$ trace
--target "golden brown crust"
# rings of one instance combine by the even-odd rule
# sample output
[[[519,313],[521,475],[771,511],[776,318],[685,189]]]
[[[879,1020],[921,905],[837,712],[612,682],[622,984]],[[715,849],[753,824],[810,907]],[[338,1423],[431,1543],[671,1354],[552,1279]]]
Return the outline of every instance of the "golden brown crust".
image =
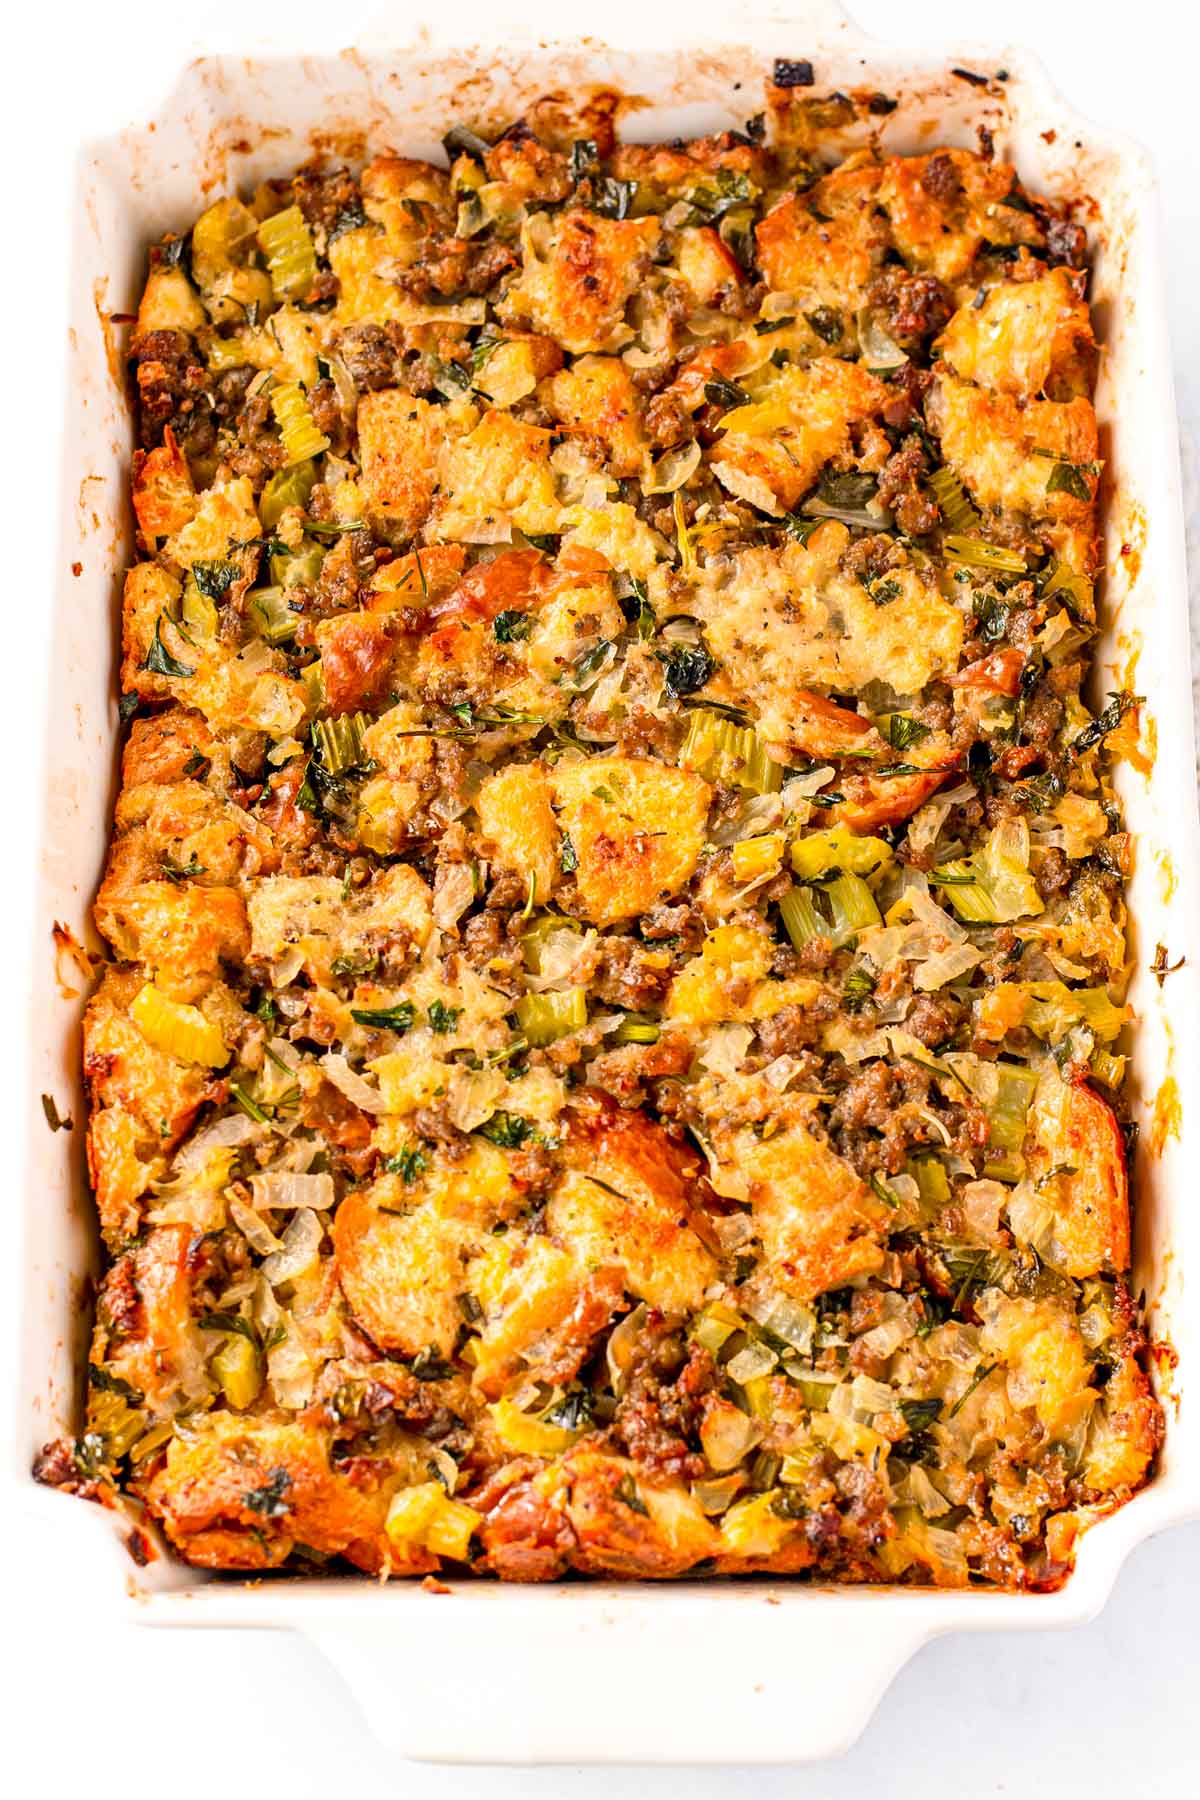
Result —
[[[335,1561],[372,1574],[419,1575],[445,1565],[513,1581],[727,1574],[1046,1589],[1064,1579],[1080,1524],[1124,1500],[1151,1471],[1163,1428],[1129,1291],[1129,1191],[1122,1126],[1125,836],[1109,778],[1112,749],[1133,742],[1137,703],[1120,695],[1095,719],[1081,700],[1099,554],[1095,360],[1082,231],[989,156],[935,147],[911,159],[862,150],[829,167],[827,137],[870,101],[769,88],[772,131],[617,147],[612,101],[547,99],[491,145],[457,134],[448,167],[380,155],[360,173],[314,166],[208,209],[188,235],[155,248],[133,340],[140,445],[131,474],[140,552],[123,590],[121,686],[133,716],[96,919],[115,956],[87,1010],[88,1157],[109,1259],[98,1294],[85,1433],[39,1466],[82,1491],[136,1495],[187,1561],[242,1572]]]

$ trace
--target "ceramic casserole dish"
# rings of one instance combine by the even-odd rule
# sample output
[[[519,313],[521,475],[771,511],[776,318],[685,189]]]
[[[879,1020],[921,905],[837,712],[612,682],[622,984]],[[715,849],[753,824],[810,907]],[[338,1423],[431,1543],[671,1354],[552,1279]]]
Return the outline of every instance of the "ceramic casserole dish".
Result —
[[[31,1504],[63,1531],[89,1531],[92,1553],[110,1564],[112,1599],[149,1624],[284,1627],[305,1631],[336,1663],[386,1742],[409,1757],[478,1762],[801,1762],[836,1753],[853,1741],[901,1664],[935,1635],[1075,1624],[1099,1611],[1130,1548],[1164,1526],[1200,1512],[1200,1433],[1183,1401],[1200,1345],[1200,1314],[1187,1302],[1186,1271],[1200,1256],[1200,1225],[1184,1179],[1192,1144],[1200,999],[1194,958],[1164,982],[1150,970],[1157,944],[1180,956],[1200,907],[1181,507],[1155,187],[1143,152],[1067,110],[1029,56],[994,44],[912,56],[864,40],[831,2],[800,0],[782,17],[710,23],[702,5],[683,18],[646,16],[615,45],[506,29],[473,6],[433,35],[393,24],[339,55],[312,56],[284,43],[273,54],[202,58],[138,121],[81,147],[76,166],[55,581],[27,1089],[30,1132],[21,1187],[25,1305],[14,1468]],[[1145,694],[1144,759],[1122,770],[1121,797],[1139,849],[1130,897],[1136,1016],[1131,1086],[1141,1140],[1135,1168],[1134,1292],[1144,1294],[1168,1428],[1153,1482],[1082,1538],[1074,1575],[1054,1594],[843,1588],[761,1580],[632,1585],[575,1582],[530,1589],[463,1580],[447,1598],[402,1581],[209,1578],[161,1554],[141,1568],[129,1560],[126,1521],[36,1487],[27,1471],[41,1442],[72,1425],[89,1321],[79,1299],[97,1262],[80,1130],[48,1131],[39,1095],[80,1121],[79,1031],[85,983],[51,937],[54,920],[94,946],[88,913],[102,866],[118,755],[116,595],[132,549],[125,499],[132,436],[115,315],[132,310],[143,274],[145,247],[223,193],[293,167],[320,149],[356,163],[382,147],[430,157],[451,120],[514,116],[539,95],[601,85],[629,97],[621,134],[644,141],[735,127],[757,110],[775,57],[811,59],[818,92],[870,88],[898,99],[895,112],[868,120],[887,152],[976,143],[982,126],[1028,184],[1057,197],[1084,194],[1095,255],[1092,305],[1104,351],[1095,399],[1103,436],[1107,566],[1096,682]],[[663,1669],[688,1669],[685,1703],[663,1705]],[[467,1641],[487,1690],[454,1674]],[[833,141],[843,149],[864,139],[861,122]]]

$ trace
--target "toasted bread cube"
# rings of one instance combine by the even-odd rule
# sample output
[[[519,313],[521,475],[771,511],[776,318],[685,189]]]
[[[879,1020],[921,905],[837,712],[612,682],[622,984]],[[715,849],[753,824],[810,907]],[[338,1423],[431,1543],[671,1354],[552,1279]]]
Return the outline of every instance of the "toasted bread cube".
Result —
[[[1091,400],[1079,397],[1065,403],[1033,399],[1022,407],[1010,394],[992,394],[943,374],[935,378],[927,403],[927,417],[941,439],[943,456],[980,505],[1024,513],[1034,520],[1053,520],[1094,530],[1094,503],[1097,480],[1098,433]],[[1070,464],[1089,496],[1086,500],[1066,489],[1049,487],[1058,463]]]
[[[882,680],[901,693],[916,692],[933,677],[955,671],[963,639],[962,614],[915,565],[899,564],[877,588],[884,597],[879,604],[855,576],[840,566],[849,538],[844,526],[831,520],[814,532],[807,546],[789,544],[781,550],[754,548],[706,566],[698,583],[698,601],[707,639],[732,693],[750,708],[766,741],[805,756],[852,754],[872,746],[870,720],[823,699],[817,689],[854,692]]]
[[[465,1290],[464,1261],[459,1235],[451,1230],[431,1201],[413,1204],[398,1176],[384,1176],[369,1188],[350,1191],[337,1209],[332,1228],[335,1261],[341,1288],[356,1319],[380,1348],[412,1356],[431,1346],[445,1358],[453,1352],[463,1316],[456,1297]]]
[[[206,1417],[194,1434],[170,1441],[164,1462],[144,1485],[144,1496],[152,1514],[162,1521],[168,1537],[187,1562],[203,1567],[255,1570],[280,1566],[298,1543],[321,1554],[340,1555],[366,1572],[417,1573],[436,1567],[436,1557],[426,1550],[390,1542],[384,1528],[390,1500],[404,1477],[389,1472],[386,1459],[378,1459],[376,1480],[366,1484],[336,1470],[322,1435],[313,1425],[253,1418],[221,1410]]]
[[[492,1240],[468,1268],[468,1287],[483,1311],[475,1344],[475,1384],[488,1399],[498,1399],[519,1374],[560,1385],[572,1379],[589,1353],[596,1338],[623,1303],[624,1273],[618,1265],[588,1269],[572,1246],[557,1244],[542,1236],[510,1233]]]
[[[409,537],[418,530],[430,513],[437,483],[437,459],[446,434],[445,410],[398,389],[386,389],[361,396],[357,413],[362,485],[368,511]]]
[[[851,427],[878,414],[887,398],[885,385],[858,364],[823,356],[806,366],[787,366],[776,375],[756,400],[727,412],[721,420],[722,435],[710,454],[712,472],[730,492],[771,514],[792,510],[815,482],[824,464],[849,447]]]
[[[936,345],[944,364],[963,380],[1026,400],[1044,396],[1060,403],[1089,392],[1094,374],[1096,352],[1089,310],[1069,272],[1059,266],[1028,282],[1001,283],[990,290],[982,306],[971,303],[956,311]]]
[[[989,1359],[998,1358],[1007,1369],[1007,1397],[1014,1407],[1032,1410],[1051,1438],[1064,1434],[1088,1414],[1097,1397],[1089,1385],[1092,1372],[1074,1317],[1058,1299],[1010,1298],[997,1289],[988,1289],[977,1307],[984,1322],[980,1335],[981,1349]]]
[[[571,432],[594,439],[604,452],[608,468],[616,478],[636,476],[643,466],[647,442],[641,421],[640,399],[624,364],[618,357],[586,356],[552,378],[544,391],[555,415]]]
[[[570,1454],[562,1466],[565,1514],[577,1542],[577,1565],[592,1572],[631,1577],[665,1577],[682,1574],[698,1562],[714,1555],[720,1547],[720,1534],[704,1514],[697,1499],[681,1481],[650,1480],[629,1461],[582,1448]]]
[[[180,267],[160,266],[151,270],[139,304],[135,335],[139,337],[158,331],[197,332],[208,324],[207,315],[185,271]]]
[[[798,1122],[761,1140],[745,1129],[717,1148],[722,1161],[730,1160],[747,1180],[754,1218],[775,1285],[804,1301],[881,1266],[888,1211],[845,1160]]]
[[[164,1161],[191,1125],[204,1102],[224,1095],[224,1083],[212,1079],[209,1071],[179,1061],[150,1045],[132,1022],[127,1009],[144,984],[143,972],[109,970],[85,1011],[83,1031],[84,1072],[92,1107],[88,1138],[89,1167],[105,1236],[113,1244],[136,1233],[140,1219],[139,1199],[151,1181],[162,1172]]]
[[[662,232],[658,218],[612,221],[591,212],[568,210],[554,218],[544,250],[536,240],[534,227],[527,223],[522,232],[523,271],[506,296],[507,311],[514,319],[530,319],[537,330],[552,338],[573,355],[618,349],[631,335],[624,323],[625,306],[636,292]]]
[[[875,205],[881,176],[877,167],[869,166],[845,172],[837,171],[821,180],[806,194],[787,193],[759,222],[756,233],[760,265],[772,291],[795,296],[802,308],[832,307],[843,313],[845,329],[853,330],[853,314],[862,304],[862,296],[887,247],[887,228]]]
[[[198,503],[188,462],[168,425],[164,430],[162,445],[142,457],[135,458],[133,489],[133,503],[141,533],[149,540],[179,532],[196,514]]]
[[[925,156],[896,156],[886,162],[877,200],[889,218],[894,245],[910,268],[930,271],[944,282],[953,283],[965,275],[984,240],[1005,245],[1040,243],[1040,229],[1030,213],[1004,204],[1016,180],[1012,167],[963,150],[942,149]]]
[[[554,532],[558,528],[560,509],[550,463],[551,435],[547,430],[520,422],[507,413],[492,408],[468,435],[446,441],[439,454],[438,473],[442,496],[434,524],[437,537],[494,542],[495,527],[508,525],[534,535]]]
[[[595,1266],[622,1267],[628,1290],[665,1311],[697,1309],[716,1272],[716,1262],[689,1224],[700,1165],[696,1157],[673,1143],[662,1128],[642,1113],[605,1108],[573,1117],[568,1130],[565,1155],[571,1171],[557,1187],[546,1213],[552,1231]]]
[[[1045,1256],[1060,1272],[1076,1278],[1128,1269],[1130,1252],[1129,1200],[1123,1136],[1110,1106],[1086,1084],[1064,1082],[1050,1065],[1039,1083],[1027,1122],[1026,1153],[1029,1175],[1055,1215],[1053,1242]]]
[[[551,779],[555,804],[577,860],[578,905],[584,916],[601,926],[636,916],[677,891],[693,874],[700,854],[711,793],[709,785],[698,776],[649,759],[603,756],[556,764]]]
[[[551,895],[561,873],[560,834],[550,803],[550,786],[544,766],[540,763],[510,765],[486,777],[475,800],[481,829],[491,855],[500,867],[531,881],[536,902],[544,903]]]

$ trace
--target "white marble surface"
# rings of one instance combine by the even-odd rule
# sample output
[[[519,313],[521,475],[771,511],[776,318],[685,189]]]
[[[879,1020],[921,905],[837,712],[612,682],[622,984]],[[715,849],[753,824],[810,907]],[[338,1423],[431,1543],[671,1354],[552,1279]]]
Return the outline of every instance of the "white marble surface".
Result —
[[[6,1792],[62,1800],[93,1787],[148,1786],[190,1800],[231,1792],[309,1797],[356,1789],[423,1800],[653,1800],[685,1791],[696,1800],[843,1800],[874,1793],[902,1800],[952,1789],[961,1799],[1044,1791],[1091,1800],[1128,1791],[1174,1800],[1200,1792],[1200,1762],[1195,1713],[1200,1660],[1200,1524],[1146,1544],[1128,1564],[1103,1617],[1074,1633],[944,1641],[928,1648],[898,1678],[861,1742],[840,1762],[797,1771],[541,1771],[436,1769],[388,1761],[365,1735],[353,1701],[323,1660],[302,1640],[270,1633],[150,1634],[131,1625],[97,1632],[104,1597],[84,1559],[43,1526],[31,1530],[1,1494],[0,1507],[13,1515],[4,1534],[5,1727],[0,1750]],[[1148,143],[1158,158],[1170,235],[1172,320],[1181,416],[1200,430],[1200,211],[1193,86],[1200,40],[1193,9],[1164,0],[1114,8],[1105,0],[1007,0],[1003,10],[957,0],[853,0],[851,11],[879,36],[934,43],[1001,36],[1037,48],[1069,100]],[[211,39],[249,12],[260,28],[270,23],[267,7],[228,0],[178,10],[144,0],[117,0],[86,11],[51,0],[21,13],[21,39],[8,38],[9,91],[1,118],[6,220],[14,241],[32,243],[57,226],[67,147],[102,106],[106,63],[136,41],[158,88],[204,32]],[[37,305],[36,255],[6,262],[6,433],[35,389],[37,360],[59,352]],[[367,8],[291,0],[277,15],[344,41]],[[46,565],[30,556],[28,582],[6,596],[33,656],[41,638],[35,592]],[[10,754],[5,794],[20,842],[32,809]],[[6,741],[19,745],[23,722],[35,729],[37,693],[8,699]],[[1189,452],[1193,569],[1200,568],[1200,466],[1193,440]],[[615,3],[597,10],[563,0],[562,13],[618,37]],[[28,897],[20,893],[0,903],[12,944],[26,943]],[[23,469],[7,468],[7,526],[20,532]],[[35,423],[51,456],[53,427]],[[36,183],[23,182],[38,145]]]

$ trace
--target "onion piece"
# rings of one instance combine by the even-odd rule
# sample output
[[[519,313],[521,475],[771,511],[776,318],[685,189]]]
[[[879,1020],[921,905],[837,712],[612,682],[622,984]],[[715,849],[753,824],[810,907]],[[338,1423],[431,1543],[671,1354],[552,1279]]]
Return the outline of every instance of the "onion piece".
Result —
[[[671,493],[684,486],[700,464],[702,452],[699,442],[694,439],[689,444],[669,449],[651,465],[648,480],[643,483],[643,493],[648,494],[662,494]]]
[[[265,1210],[288,1210],[300,1208],[322,1211],[330,1210],[336,1201],[332,1176],[326,1173],[318,1174],[295,1173],[284,1171],[266,1171],[251,1178],[254,1207]]]
[[[279,1249],[267,1256],[261,1266],[261,1272],[273,1287],[295,1280],[314,1266],[318,1259],[324,1232],[315,1212],[307,1208],[303,1208],[295,1213],[286,1230]]]
[[[334,1087],[362,1111],[376,1115],[384,1113],[386,1108],[380,1093],[351,1068],[344,1054],[330,1052],[320,1059],[321,1070]]]

